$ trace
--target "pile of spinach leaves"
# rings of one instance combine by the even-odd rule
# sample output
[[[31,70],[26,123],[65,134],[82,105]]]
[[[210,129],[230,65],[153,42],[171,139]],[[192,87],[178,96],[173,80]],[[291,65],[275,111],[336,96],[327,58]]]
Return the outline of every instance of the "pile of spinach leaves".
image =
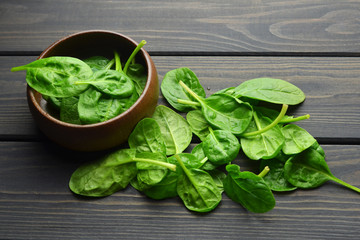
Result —
[[[285,115],[289,105],[296,105],[304,101],[305,95],[299,88],[288,82],[279,79],[261,78],[246,81],[238,86],[224,89],[206,98],[204,90],[195,74],[189,68],[181,68],[170,71],[165,75],[161,85],[162,94],[177,112],[166,106],[158,105],[152,117],[141,120],[128,138],[128,148],[118,150],[101,159],[84,164],[74,172],[69,183],[70,189],[76,194],[95,197],[107,196],[130,185],[150,198],[157,199],[180,197],[187,209],[198,212],[210,212],[221,202],[223,191],[230,198],[251,212],[262,213],[273,209],[276,203],[273,192],[293,191],[298,188],[316,188],[330,179],[360,193],[360,189],[343,182],[331,173],[325,161],[325,153],[314,137],[304,129],[294,124],[298,121],[308,119],[309,115],[297,117]],[[259,174],[248,171],[241,171],[239,164],[233,163],[241,150],[249,159],[260,161]],[[194,135],[201,141],[189,152],[184,152],[189,146]],[[182,116],[178,112],[186,112],[186,119]],[[274,110],[276,106],[281,106],[279,110]]]
[[[26,65],[12,68],[11,71],[17,71],[26,70],[26,80],[29,86],[41,93],[43,97],[58,113],[60,120],[68,123],[77,124],[90,124],[106,121],[124,112],[134,104],[143,91],[147,80],[147,72],[143,65],[135,62],[135,56],[147,41],[141,41],[130,56],[126,62],[122,63],[119,55],[115,50],[113,59],[111,60],[102,56],[95,56],[82,60],[71,57],[50,57],[37,60]]]

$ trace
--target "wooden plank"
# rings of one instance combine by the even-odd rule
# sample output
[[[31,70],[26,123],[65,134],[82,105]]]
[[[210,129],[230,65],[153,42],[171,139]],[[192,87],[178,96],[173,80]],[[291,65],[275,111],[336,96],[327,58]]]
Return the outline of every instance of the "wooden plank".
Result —
[[[232,201],[224,194],[222,202],[214,211],[207,214],[198,214],[189,212],[178,198],[159,201],[149,199],[130,187],[106,198],[88,199],[75,196],[68,190],[68,181],[72,173],[82,161],[93,159],[94,155],[76,153],[62,149],[50,143],[0,142],[0,236],[5,239],[104,239],[235,239],[241,237],[247,239],[289,239],[290,235],[292,239],[356,239],[360,233],[360,213],[359,194],[331,182],[326,183],[322,187],[311,190],[298,190],[289,193],[275,194],[277,205],[272,211],[262,214],[254,214],[247,211]],[[334,175],[356,186],[360,186],[360,161],[359,156],[360,146],[334,145],[324,145],[328,164]],[[240,157],[234,162],[241,165],[244,170],[255,170]]]
[[[324,142],[334,142],[350,143],[359,142],[360,130],[360,84],[358,76],[360,75],[360,58],[324,58],[258,57],[174,57],[158,56],[153,58],[157,66],[160,82],[167,71],[181,67],[189,67],[196,73],[208,95],[226,87],[235,86],[246,80],[259,77],[270,77],[283,79],[292,82],[303,90],[307,96],[307,100],[301,105],[290,110],[290,114],[298,115],[311,114],[311,119],[297,123],[306,129],[314,136]],[[4,139],[39,139],[39,134],[28,111],[25,92],[25,72],[10,73],[10,67],[25,64],[35,59],[35,57],[0,57],[0,70],[3,74],[0,77],[1,88],[0,93],[0,136]],[[160,97],[159,104],[167,104],[164,98]]]
[[[231,0],[227,1],[193,1],[189,0],[169,1],[107,1],[75,0],[60,4],[54,1],[41,1],[1,0],[0,5],[0,52],[29,51],[41,51],[58,39],[75,32],[92,29],[102,29],[116,31],[127,35],[139,41],[145,38],[148,42],[147,49],[154,52],[229,52],[233,53],[276,52],[295,53],[304,52],[327,53],[337,53],[342,52],[359,54],[360,45],[359,38],[359,24],[357,20],[360,15],[360,4],[354,0],[332,1],[323,0],[309,1],[305,0],[259,1],[248,0],[244,1]]]

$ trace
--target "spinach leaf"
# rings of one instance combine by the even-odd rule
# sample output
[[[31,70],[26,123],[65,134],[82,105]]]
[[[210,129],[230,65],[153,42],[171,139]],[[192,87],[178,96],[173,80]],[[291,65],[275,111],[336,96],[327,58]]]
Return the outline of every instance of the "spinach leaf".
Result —
[[[154,161],[166,162],[167,164],[167,159],[165,155],[163,153],[143,152],[139,152],[141,153],[136,153],[135,159],[134,160],[138,162],[136,162],[136,166],[138,170],[137,177],[137,179],[140,184],[144,186],[151,186],[156,184],[162,181],[162,180],[166,175],[168,171],[168,169],[163,166],[153,164],[153,162],[144,161],[140,161],[140,159],[146,159],[146,160],[150,159]]]
[[[81,124],[81,121],[79,117],[78,110],[78,104],[79,98],[74,96],[75,97],[62,98],[60,108],[60,120],[64,122],[75,124]]]
[[[251,121],[252,117],[252,109],[250,105],[246,103],[244,103],[229,95],[220,93],[219,94],[215,94],[205,99],[199,96],[188,87],[180,80],[179,84],[201,104],[201,108],[205,119],[207,120],[209,124],[216,128],[230,131],[231,132],[236,135],[239,135],[245,131]]]
[[[78,81],[92,79],[93,72],[87,64],[77,58],[67,57],[50,57],[48,58],[39,59],[26,65],[12,68],[11,71],[18,71],[25,70],[27,71],[26,80],[30,87],[34,89],[43,95],[61,98],[75,96],[85,91],[89,87],[86,85],[75,85],[74,83]]]
[[[178,178],[177,185],[177,191],[179,196],[182,200],[187,208],[192,211],[201,212],[208,212],[212,210],[220,203],[221,199],[221,193],[218,187],[211,176],[206,172],[202,170],[193,168],[188,169],[177,155],[176,156],[179,164],[182,168],[184,173]]]
[[[102,197],[110,195],[128,186],[132,178],[136,177],[137,171],[136,164],[131,160],[135,155],[135,150],[125,149],[127,150],[120,150],[112,153],[105,157],[95,161],[84,164],[77,169],[75,171],[72,175],[69,182],[69,187],[74,193],[85,196],[98,197]]]
[[[215,164],[208,160],[208,158],[205,154],[203,147],[203,142],[201,142],[192,149],[191,153],[199,159],[202,163],[200,169],[204,170],[209,171],[216,169],[219,165],[215,165]]]
[[[301,89],[294,85],[286,81],[280,79],[266,78],[255,78],[257,79],[248,80],[244,82],[234,89],[234,95],[239,98],[244,97],[255,99],[272,103],[279,104],[295,105],[300,103],[305,100],[305,95]]]
[[[150,118],[144,118],[137,124],[135,128],[130,135],[128,139],[128,143],[130,148],[134,149],[138,152],[158,152],[166,154],[166,148],[165,143],[158,124],[154,119]]]
[[[209,124],[206,119],[205,119],[201,110],[192,110],[187,113],[186,118],[190,126],[193,133],[197,136],[198,136],[201,141],[205,141],[204,140],[208,135],[210,133],[209,130],[210,125]]]
[[[168,171],[167,175],[162,179],[162,181],[148,188],[143,190],[143,193],[147,196],[153,199],[158,199],[158,200],[162,199],[171,198],[177,196],[178,196],[177,191],[177,184],[178,176],[179,176],[176,172],[172,171]]]
[[[293,124],[289,124],[289,125],[284,126],[281,130],[285,138],[285,142],[282,150],[285,154],[290,155],[299,153],[303,151],[313,145],[316,141],[306,130],[298,126]]]
[[[216,185],[221,193],[224,191],[224,187],[223,182],[226,177],[226,174],[224,172],[217,169],[215,169],[208,171],[208,172],[213,179]]]
[[[327,164],[323,155],[317,151],[311,148],[310,148],[290,158],[285,164],[284,169],[285,173],[284,174],[286,179],[292,184],[300,188],[315,188],[321,185],[330,180],[334,181],[359,193],[360,193],[360,189],[349,184],[335,177],[331,172]]]
[[[80,94],[78,105],[79,118],[83,124],[90,124],[100,122],[101,120],[100,116],[98,114],[98,103],[102,95],[102,93],[92,87],[88,88],[84,93]]]
[[[248,210],[252,212],[259,213],[263,213],[269,211],[274,208],[275,204],[275,199],[268,185],[264,181],[261,177],[251,172],[240,172],[240,167],[237,165],[232,164],[225,166],[228,173],[227,177],[223,180],[225,192],[229,198],[236,202],[240,204]]]
[[[263,179],[268,186],[269,186],[271,190],[281,192],[288,191],[292,191],[298,188],[288,182],[284,176],[284,168],[285,162],[282,161],[276,158],[273,159],[261,160],[260,169],[264,169],[267,165],[268,166],[270,170],[269,171],[263,178]]]
[[[99,70],[102,70],[106,68],[110,61],[108,58],[101,56],[95,56],[82,60],[88,65],[89,65],[93,72],[95,72]]]
[[[110,98],[106,95],[102,95],[98,101],[97,104],[97,109],[95,109],[97,113],[97,114],[100,118],[100,122],[106,121],[113,118],[117,116],[124,111],[125,111],[122,106],[122,101],[121,103],[120,99],[114,98]]]
[[[243,151],[247,157],[253,160],[258,160],[262,158],[265,159],[270,159],[275,157],[279,153],[283,146],[285,139],[283,135],[279,126],[275,124],[275,126],[264,132],[254,136],[246,137],[242,137],[240,140]],[[273,122],[268,118],[254,112],[254,119],[250,125],[246,132],[254,132],[260,130],[265,127],[270,125]]]
[[[55,110],[60,111],[61,104],[62,98],[58,98],[44,95],[42,95],[42,97],[45,101],[46,100],[50,107],[54,108]]]
[[[160,127],[161,132],[164,138],[165,143],[166,147],[166,155],[171,155],[183,152],[189,145],[192,139],[192,132],[190,127],[187,121],[180,115],[171,109],[162,105],[156,106],[156,108],[152,118],[156,120]]]
[[[190,153],[179,153],[168,158],[168,161],[173,164],[176,164],[177,166],[178,173],[180,176],[181,172],[181,165],[179,165],[177,159],[180,159],[185,166],[185,167],[190,168],[200,168],[202,165],[203,164],[202,159],[197,158],[194,154]]]
[[[137,92],[139,96],[141,95],[145,87],[147,80],[147,72],[143,65],[139,64],[130,64],[127,72],[127,76],[134,82],[136,92]]]
[[[161,86],[161,90],[163,95],[170,105],[177,110],[183,112],[187,112],[194,109],[193,107],[186,104],[180,103],[179,104],[178,99],[193,101],[195,100],[188,92],[184,90],[184,88],[179,85],[180,80],[181,81],[200,97],[206,97],[206,94],[197,77],[189,68],[179,68],[170,71],[166,73],[162,81]]]
[[[127,76],[124,73],[113,70],[99,70],[94,73],[92,80],[78,81],[74,83],[77,85],[91,85],[99,91],[112,97],[122,98],[129,97],[133,93],[134,89],[134,85],[132,80]]]
[[[241,146],[238,140],[231,132],[222,130],[210,130],[210,134],[207,137],[202,143],[202,147],[205,154],[212,163],[217,166],[228,163],[235,159],[239,152]]]

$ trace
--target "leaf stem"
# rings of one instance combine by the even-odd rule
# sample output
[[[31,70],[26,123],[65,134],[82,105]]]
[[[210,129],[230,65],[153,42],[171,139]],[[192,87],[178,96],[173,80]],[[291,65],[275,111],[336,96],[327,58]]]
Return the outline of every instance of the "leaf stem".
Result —
[[[175,156],[174,154],[174,156],[181,167],[190,180],[191,182],[192,178],[191,180],[191,174],[187,168],[184,164],[182,160],[181,159],[177,153]]]
[[[276,119],[270,124],[267,126],[257,131],[245,133],[240,136],[245,137],[249,137],[264,133],[265,132],[274,127],[279,123],[286,113],[287,109],[288,109],[288,105],[287,104],[283,104],[280,112]]]
[[[200,103],[188,100],[182,99],[177,99],[177,102],[183,104],[192,106],[196,107],[200,107],[201,105]]]
[[[140,50],[147,42],[144,40],[142,40],[137,46],[130,56],[125,64],[123,71],[126,74],[128,68],[130,64],[133,60],[136,55]]]
[[[258,175],[258,176],[263,178],[270,170],[271,169],[267,166],[265,166],[265,167]]]
[[[115,66],[115,70],[119,72],[122,72],[121,62],[119,54],[115,51],[114,50]]]
[[[135,158],[137,157],[131,159],[134,161],[139,162],[143,162],[152,164],[164,167],[169,169],[173,171],[176,171],[176,165],[174,164],[169,163],[165,162],[159,161],[143,158]]]
[[[308,119],[310,118],[310,115],[308,114],[294,118],[281,120],[279,123],[288,123],[295,122]]]
[[[184,82],[180,80],[179,83],[187,92],[191,95],[199,102],[201,102],[201,101],[200,97],[187,86]]]
[[[342,180],[337,178],[333,176],[334,177],[331,177],[332,180],[350,189],[359,193],[360,193],[360,188],[358,188],[347,183]]]
[[[115,63],[115,59],[113,59],[110,61],[109,62],[104,68],[104,70],[108,70],[111,69],[111,68],[114,64]]]

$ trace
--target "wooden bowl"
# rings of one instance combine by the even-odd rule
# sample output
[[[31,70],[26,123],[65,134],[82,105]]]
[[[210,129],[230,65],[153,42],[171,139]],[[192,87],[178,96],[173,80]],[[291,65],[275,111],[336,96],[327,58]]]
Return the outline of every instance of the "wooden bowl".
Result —
[[[104,122],[86,125],[79,125],[66,123],[60,120],[52,114],[41,94],[28,86],[27,89],[27,99],[30,110],[37,125],[40,129],[48,138],[62,146],[72,150],[85,151],[95,151],[108,149],[122,144],[127,141],[129,135],[139,121],[145,117],[150,117],[153,113],[157,104],[159,93],[159,86],[157,72],[154,64],[148,53],[142,48],[136,56],[136,61],[143,64],[147,70],[148,75],[145,89],[137,101],[126,111],[116,117]],[[41,53],[38,59],[54,56],[67,56],[76,57],[82,59],[94,56],[105,56],[112,60],[114,51],[117,50],[123,59],[127,59],[138,44],[138,43],[126,36],[115,32],[99,30],[91,30],[77,33],[58,40]]]

